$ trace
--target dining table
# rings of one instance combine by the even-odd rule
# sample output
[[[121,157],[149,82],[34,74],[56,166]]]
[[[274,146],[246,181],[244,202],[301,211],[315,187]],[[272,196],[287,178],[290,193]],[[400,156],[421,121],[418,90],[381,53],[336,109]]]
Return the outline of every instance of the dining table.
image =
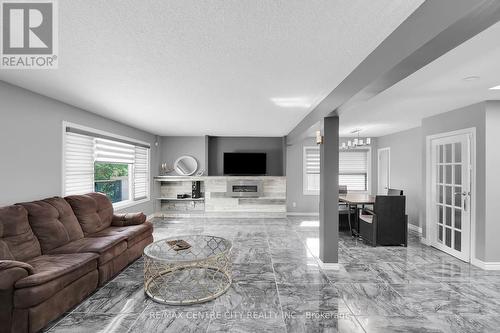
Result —
[[[358,228],[359,222],[358,209],[359,207],[364,208],[365,205],[374,205],[376,196],[368,194],[362,193],[348,193],[346,194],[339,194],[339,202],[347,204],[349,213],[352,207],[353,209],[354,207],[355,213],[356,228],[352,228],[351,213],[348,214],[348,220],[349,226],[351,230],[351,234],[354,236],[358,236]]]

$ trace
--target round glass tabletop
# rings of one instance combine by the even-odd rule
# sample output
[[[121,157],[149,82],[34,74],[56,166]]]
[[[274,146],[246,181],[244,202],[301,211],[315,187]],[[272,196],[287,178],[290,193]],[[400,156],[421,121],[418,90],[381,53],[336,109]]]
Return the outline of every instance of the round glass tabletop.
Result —
[[[144,249],[144,254],[148,257],[155,260],[166,262],[182,262],[197,261],[207,259],[228,253],[232,247],[231,241],[220,237],[207,235],[182,235],[153,242]],[[182,249],[188,245],[188,248]]]

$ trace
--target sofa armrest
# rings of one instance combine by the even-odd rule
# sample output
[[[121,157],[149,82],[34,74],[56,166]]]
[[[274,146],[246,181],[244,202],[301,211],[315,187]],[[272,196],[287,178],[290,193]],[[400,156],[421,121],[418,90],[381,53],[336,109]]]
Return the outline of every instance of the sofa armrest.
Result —
[[[114,214],[113,217],[112,222],[112,226],[125,226],[138,225],[142,224],[147,220],[146,215],[141,212],[142,213],[134,213],[118,214]]]
[[[31,274],[33,274],[34,270],[32,266],[26,263],[12,260],[0,260],[0,332],[12,332],[12,315],[14,307],[13,300],[14,290],[15,283]]]

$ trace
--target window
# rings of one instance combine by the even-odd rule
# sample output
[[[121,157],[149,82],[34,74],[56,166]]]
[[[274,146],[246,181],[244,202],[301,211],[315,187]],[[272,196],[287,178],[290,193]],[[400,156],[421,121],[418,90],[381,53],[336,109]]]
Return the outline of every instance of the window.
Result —
[[[368,172],[369,150],[352,150],[348,151],[341,151],[339,154],[339,185],[346,185],[349,192],[350,191],[368,191]]]
[[[304,162],[303,187],[303,191],[304,195],[318,195],[320,187],[320,154],[319,147],[313,146],[308,147],[304,147],[304,156],[303,158]]]
[[[121,207],[145,199],[149,199],[149,156],[150,150],[149,145],[98,131],[88,129],[74,125],[64,125],[64,164],[63,195],[82,194],[95,191],[105,193],[113,203],[115,207]]]
[[[346,185],[349,191],[369,191],[369,172],[370,150],[360,150],[343,151],[339,152],[339,185]],[[320,187],[320,152],[319,147],[311,146],[309,147],[304,147],[303,188],[304,195],[318,195]]]

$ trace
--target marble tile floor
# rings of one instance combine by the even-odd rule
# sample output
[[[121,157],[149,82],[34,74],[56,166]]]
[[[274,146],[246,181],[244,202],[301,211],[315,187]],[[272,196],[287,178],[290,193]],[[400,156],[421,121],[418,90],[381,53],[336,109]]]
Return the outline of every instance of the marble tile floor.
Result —
[[[47,326],[46,332],[286,332],[495,332],[500,331],[500,272],[482,270],[422,244],[416,235],[410,235],[409,247],[372,247],[341,232],[339,244],[339,270],[323,270],[317,262],[319,248],[317,219],[309,217],[290,217],[286,219],[219,219],[209,218],[159,219],[155,221],[154,240],[186,234],[210,234],[225,237],[233,240],[233,284],[226,293],[214,301],[192,306],[169,306],[156,303],[147,298],[143,291],[143,260],[139,259],[71,311]]]

